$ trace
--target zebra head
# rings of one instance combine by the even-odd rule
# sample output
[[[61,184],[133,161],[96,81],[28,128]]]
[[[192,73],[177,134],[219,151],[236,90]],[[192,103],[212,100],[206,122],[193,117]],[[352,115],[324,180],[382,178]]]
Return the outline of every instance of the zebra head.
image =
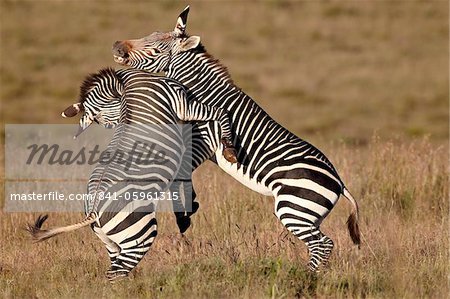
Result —
[[[120,115],[121,100],[122,86],[114,70],[110,68],[106,68],[101,70],[97,73],[87,76],[81,86],[80,91],[79,101],[65,109],[61,115],[66,118],[73,117],[81,112],[83,112],[79,122],[79,128],[74,138],[81,134],[85,130],[94,122],[98,123],[106,128],[113,128],[119,123]]]
[[[173,31],[164,33],[160,32],[155,32],[147,36],[140,39],[117,41],[113,44],[112,52],[117,63],[139,69],[143,69],[154,73],[166,71],[171,60],[176,56],[184,52],[197,48],[200,44],[200,37],[196,36],[187,36],[186,30],[187,17],[190,10],[188,5],[179,16]]]

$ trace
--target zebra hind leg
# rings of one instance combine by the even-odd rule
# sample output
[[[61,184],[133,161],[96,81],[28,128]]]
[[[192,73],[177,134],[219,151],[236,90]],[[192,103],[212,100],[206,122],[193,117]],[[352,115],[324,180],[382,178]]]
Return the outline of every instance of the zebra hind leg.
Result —
[[[117,281],[122,278],[127,277],[131,271],[135,268],[149,250],[157,234],[157,222],[154,213],[142,213],[136,212],[132,214],[141,220],[135,223],[118,232],[105,232],[103,228],[97,227],[93,227],[95,233],[100,238],[107,248],[111,263],[110,267],[106,273],[106,278],[112,283]]]
[[[118,266],[118,264],[116,262],[113,266],[112,264],[111,266],[106,273],[106,278],[112,283],[114,283],[123,278],[127,277],[130,271],[130,270],[122,268],[124,267],[122,266]]]
[[[319,266],[325,267],[328,263],[330,257],[334,246],[333,241],[327,236],[322,234],[319,229],[318,237],[310,241],[305,242],[308,248],[310,258],[307,265],[308,269],[313,272],[319,272]]]
[[[322,266],[324,267],[328,266],[329,259],[331,255],[332,251],[334,247],[334,243],[328,236],[324,235],[322,239],[322,242],[324,250],[324,254],[322,258]]]
[[[121,254],[121,250],[120,246],[108,237],[100,227],[94,225],[93,229],[99,239],[104,243],[108,253],[110,259],[111,265],[109,269],[106,273],[106,278],[112,282],[122,277],[126,277],[129,271],[124,268],[121,262],[118,258]]]
[[[274,192],[276,197],[275,206],[275,213],[282,223],[291,233],[302,241],[307,245],[309,253],[309,260],[307,266],[312,272],[318,272],[320,266],[327,263],[332,252],[334,242],[320,231],[319,226],[322,221],[328,214],[334,205],[338,197],[335,193],[329,192],[327,195],[331,198],[326,198],[316,192],[311,192],[310,188],[311,184],[302,187],[300,181],[294,186],[289,186],[285,185],[278,188],[277,192]]]
[[[106,274],[107,279],[112,283],[120,279],[128,276],[129,274],[137,265],[142,259],[149,249],[153,242],[153,241],[157,234],[157,230],[153,230],[145,240],[137,245],[126,248],[125,247],[121,248],[121,252],[115,259],[111,261],[111,265]]]
[[[105,244],[111,264],[110,269],[107,271],[106,276],[109,280],[114,279],[116,275],[114,274],[116,271],[121,272],[120,269],[124,268],[122,266],[118,267],[117,264],[121,262],[117,260],[117,259],[121,252],[121,250],[120,246],[108,237],[101,228],[97,226],[93,226],[92,228],[95,233],[100,240]],[[122,277],[126,276],[127,274],[123,273]]]

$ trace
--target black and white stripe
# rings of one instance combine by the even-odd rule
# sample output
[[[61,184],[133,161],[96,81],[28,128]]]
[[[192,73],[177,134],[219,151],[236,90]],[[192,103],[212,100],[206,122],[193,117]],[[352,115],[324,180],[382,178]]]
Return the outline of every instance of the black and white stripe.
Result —
[[[94,121],[106,126],[118,126],[105,152],[111,157],[119,153],[132,154],[136,156],[146,156],[149,147],[136,147],[140,144],[152,144],[154,152],[164,152],[164,163],[133,163],[127,168],[121,159],[113,159],[106,163],[99,163],[93,171],[88,184],[88,193],[93,197],[85,204],[86,219],[74,225],[45,231],[40,229],[46,218],[39,218],[34,226],[30,225],[29,230],[38,242],[60,233],[91,225],[94,231],[106,246],[112,264],[106,275],[111,280],[125,276],[136,266],[149,249],[157,233],[157,226],[154,203],[148,200],[129,200],[134,192],[145,194],[157,194],[168,191],[181,168],[186,149],[181,126],[176,125],[178,121],[205,121],[216,120],[220,125],[220,138],[230,144],[230,127],[227,113],[223,109],[210,107],[195,101],[188,102],[185,88],[177,82],[171,79],[153,76],[147,72],[133,69],[115,71],[111,69],[105,69],[88,77],[81,87],[80,102],[70,106],[63,112],[63,116],[73,116],[82,111],[79,134]],[[191,164],[186,172],[190,175]]]
[[[114,60],[119,63],[153,72],[165,71],[166,75],[182,83],[188,90],[189,100],[199,101],[207,105],[228,110],[232,120],[233,142],[238,152],[239,165],[232,165],[224,160],[219,151],[215,151],[212,159],[225,171],[250,188],[261,193],[275,196],[275,213],[284,226],[307,245],[310,253],[309,269],[316,271],[321,263],[327,263],[333,247],[333,242],[319,230],[319,226],[335,205],[342,193],[352,204],[352,212],[348,221],[349,232],[355,245],[360,243],[358,223],[358,207],[356,202],[347,190],[334,167],[324,154],[312,145],[294,135],[275,121],[247,95],[232,82],[225,67],[209,55],[201,44],[199,36],[189,36],[185,34],[188,7],[179,17],[174,31],[167,33],[154,33],[141,39],[116,42],[113,48]],[[213,149],[204,141],[193,138],[193,143],[197,145],[197,151],[203,143],[203,153]],[[199,124],[198,129],[201,132],[208,129]]]

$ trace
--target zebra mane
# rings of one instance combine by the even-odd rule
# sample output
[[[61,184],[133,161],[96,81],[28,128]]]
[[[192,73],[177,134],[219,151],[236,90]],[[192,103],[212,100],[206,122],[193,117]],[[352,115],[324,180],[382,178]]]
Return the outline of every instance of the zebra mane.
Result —
[[[87,76],[84,80],[80,87],[79,100],[80,103],[83,104],[87,97],[87,95],[92,89],[100,84],[102,80],[109,79],[113,81],[116,80],[121,82],[114,69],[110,67],[100,69],[97,73],[92,73]],[[113,95],[117,97],[121,97],[119,93],[115,88],[111,88]]]
[[[217,59],[207,52],[206,48],[205,47],[201,42],[193,51],[195,53],[203,54],[203,57],[206,58],[207,62],[212,64],[217,67],[218,70],[222,79],[226,80],[226,82],[230,84],[235,85],[233,79],[232,79],[227,67],[222,64],[219,59]]]

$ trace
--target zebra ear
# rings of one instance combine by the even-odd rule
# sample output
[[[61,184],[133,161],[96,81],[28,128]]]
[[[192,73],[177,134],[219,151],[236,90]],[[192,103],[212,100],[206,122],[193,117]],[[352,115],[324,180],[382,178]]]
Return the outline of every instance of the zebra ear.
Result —
[[[181,43],[181,50],[183,51],[187,51],[196,48],[200,43],[200,37],[198,36],[192,36],[188,38]]]
[[[178,18],[177,21],[176,25],[174,29],[174,32],[177,37],[182,36],[185,32],[188,14],[189,12],[189,4],[181,13]]]
[[[76,115],[82,110],[82,106],[81,103],[75,103],[64,110],[61,114],[61,116],[65,118],[70,117],[72,117]]]

